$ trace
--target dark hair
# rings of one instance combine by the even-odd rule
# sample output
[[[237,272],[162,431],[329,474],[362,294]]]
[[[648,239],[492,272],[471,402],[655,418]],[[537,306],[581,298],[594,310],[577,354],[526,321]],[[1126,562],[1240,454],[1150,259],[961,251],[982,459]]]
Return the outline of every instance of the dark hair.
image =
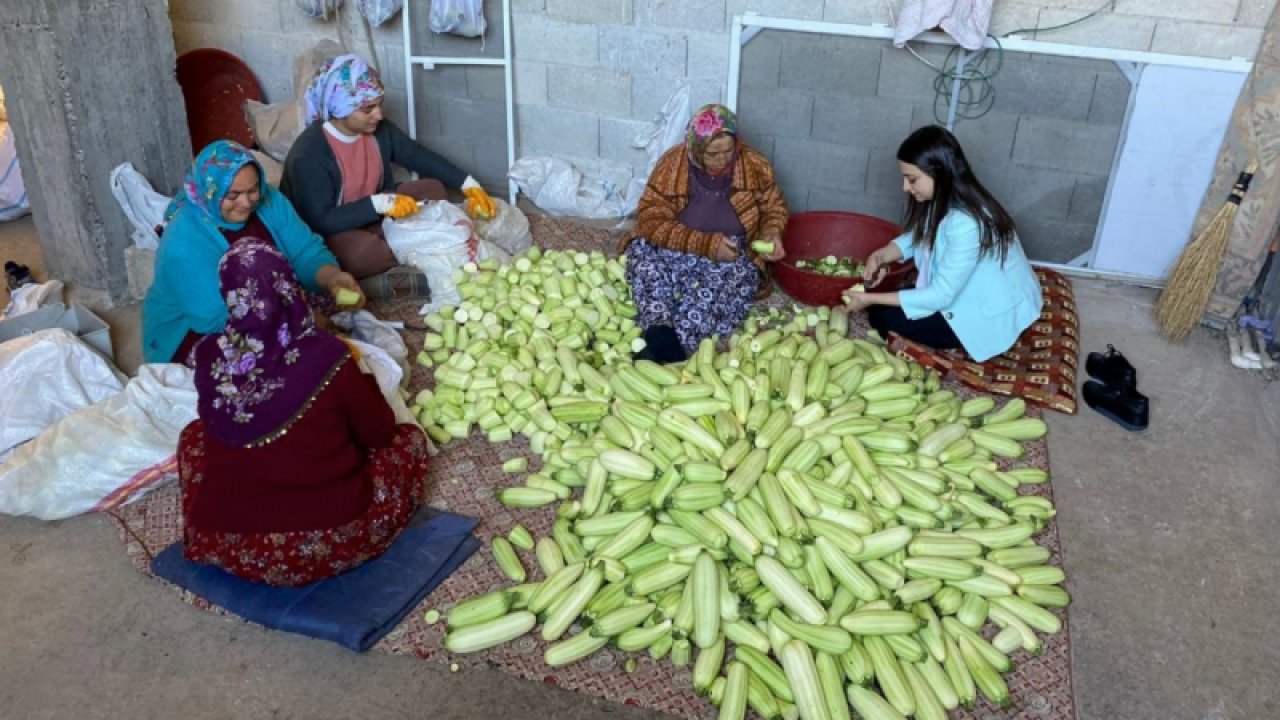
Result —
[[[913,234],[913,242],[922,243],[932,252],[939,226],[949,210],[955,207],[971,214],[978,223],[980,231],[980,254],[997,253],[1002,263],[1009,247],[1016,239],[1016,227],[1012,218],[975,176],[957,140],[952,133],[940,126],[932,125],[915,130],[899,147],[896,157],[899,161],[916,166],[934,181],[933,199],[923,203],[909,197],[903,224],[905,230]]]

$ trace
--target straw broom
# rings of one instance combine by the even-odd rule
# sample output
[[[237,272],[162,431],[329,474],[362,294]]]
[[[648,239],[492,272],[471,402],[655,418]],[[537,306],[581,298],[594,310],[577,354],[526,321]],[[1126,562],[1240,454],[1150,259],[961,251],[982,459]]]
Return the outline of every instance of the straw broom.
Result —
[[[1258,166],[1257,159],[1251,159],[1246,168],[1239,176],[1226,202],[1197,237],[1183,250],[1157,302],[1156,316],[1161,333],[1171,341],[1180,342],[1199,324],[1218,276],[1227,247],[1231,229],[1241,201]]]

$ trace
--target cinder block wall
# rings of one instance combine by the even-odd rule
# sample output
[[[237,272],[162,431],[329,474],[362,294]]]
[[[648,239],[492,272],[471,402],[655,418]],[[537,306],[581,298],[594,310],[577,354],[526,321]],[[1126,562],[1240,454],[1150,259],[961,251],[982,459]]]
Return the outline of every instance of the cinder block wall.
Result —
[[[945,99],[934,94],[934,72],[924,61],[942,67],[948,50],[938,46],[918,47],[922,60],[873,40],[765,31],[744,48],[739,113],[746,141],[772,156],[791,210],[852,210],[896,221],[902,216],[904,197],[895,149],[912,129],[946,120]],[[993,109],[977,118],[959,120],[955,129],[979,178],[1014,216],[1027,251],[1036,258],[1064,263],[1090,249],[1128,98],[1129,84],[1111,63],[1008,53],[990,85],[995,94]]]
[[[789,18],[888,24],[900,0],[512,0],[519,156],[555,153],[612,176],[643,169],[646,158],[629,144],[680,82],[690,82],[694,105],[725,99],[730,17],[748,11]],[[746,135],[777,162],[793,207],[848,207],[895,218],[901,203],[890,152],[910,128],[931,120],[932,72],[906,54],[868,41],[839,41],[806,35],[793,42],[765,32],[745,49],[741,106]],[[1061,259],[1092,233],[1116,130],[1112,108],[1122,108],[1127,90],[1107,66],[1008,56],[995,111],[981,120],[962,124],[958,131],[993,190],[1017,213],[1031,247],[1042,233],[1065,239],[1053,259]],[[1083,23],[1049,33],[1022,32],[1035,40],[1216,57],[1253,57],[1275,0],[1117,0],[1114,7]],[[292,96],[291,59],[319,39],[345,37],[353,51],[369,54],[350,7],[346,24],[310,20],[289,0],[170,0],[178,51],[213,45],[241,55],[259,76],[272,101]],[[500,74],[496,69],[454,69],[415,73],[421,136],[430,147],[451,157],[497,190],[506,171]],[[1000,0],[991,33],[1064,23],[1097,9],[1100,0]],[[390,116],[403,125],[407,116],[400,18],[371,33],[386,78]],[[428,0],[411,0],[415,14],[417,52],[479,54],[479,42],[431,37],[425,26]],[[483,54],[500,57],[499,0],[485,1],[492,28]],[[1059,152],[1060,143],[1083,139],[1082,154]],[[1054,107],[1054,89],[1073,99]],[[990,169],[1010,158],[1006,172]]]

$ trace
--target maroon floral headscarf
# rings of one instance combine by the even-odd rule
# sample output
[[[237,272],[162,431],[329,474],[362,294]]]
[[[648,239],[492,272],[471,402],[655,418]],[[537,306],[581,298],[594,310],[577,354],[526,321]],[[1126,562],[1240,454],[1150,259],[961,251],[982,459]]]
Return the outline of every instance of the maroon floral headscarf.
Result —
[[[247,447],[264,444],[284,433],[323,389],[350,353],[342,341],[318,329],[293,270],[283,255],[267,241],[247,239],[235,244],[220,260],[219,276],[228,314],[224,331],[203,338],[195,348],[195,383],[198,394],[198,414],[208,432],[225,444]]]

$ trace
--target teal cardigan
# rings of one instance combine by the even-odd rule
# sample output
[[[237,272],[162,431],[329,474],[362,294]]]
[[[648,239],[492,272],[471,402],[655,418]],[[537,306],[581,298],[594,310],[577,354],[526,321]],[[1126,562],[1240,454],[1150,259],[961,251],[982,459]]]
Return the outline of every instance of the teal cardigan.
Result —
[[[189,330],[204,335],[221,331],[226,323],[226,307],[221,292],[217,266],[230,245],[221,232],[191,207],[179,211],[168,224],[163,234],[155,260],[154,280],[143,302],[143,356],[147,363],[169,363]],[[316,273],[324,265],[338,263],[318,236],[303,223],[288,200],[277,190],[264,183],[262,200],[255,213],[271,233],[276,246],[289,261],[303,286],[314,293],[323,290],[315,282]]]
[[[900,291],[899,298],[904,314],[911,319],[920,319],[939,311],[952,328],[967,353],[976,361],[983,361],[1009,350],[1023,331],[1040,317],[1043,300],[1037,278],[1019,242],[1015,240],[1009,247],[1003,264],[996,254],[979,255],[979,228],[975,219],[965,212],[952,210],[942,220],[931,257],[928,287]],[[915,256],[911,234],[904,234],[893,240],[907,260]]]

